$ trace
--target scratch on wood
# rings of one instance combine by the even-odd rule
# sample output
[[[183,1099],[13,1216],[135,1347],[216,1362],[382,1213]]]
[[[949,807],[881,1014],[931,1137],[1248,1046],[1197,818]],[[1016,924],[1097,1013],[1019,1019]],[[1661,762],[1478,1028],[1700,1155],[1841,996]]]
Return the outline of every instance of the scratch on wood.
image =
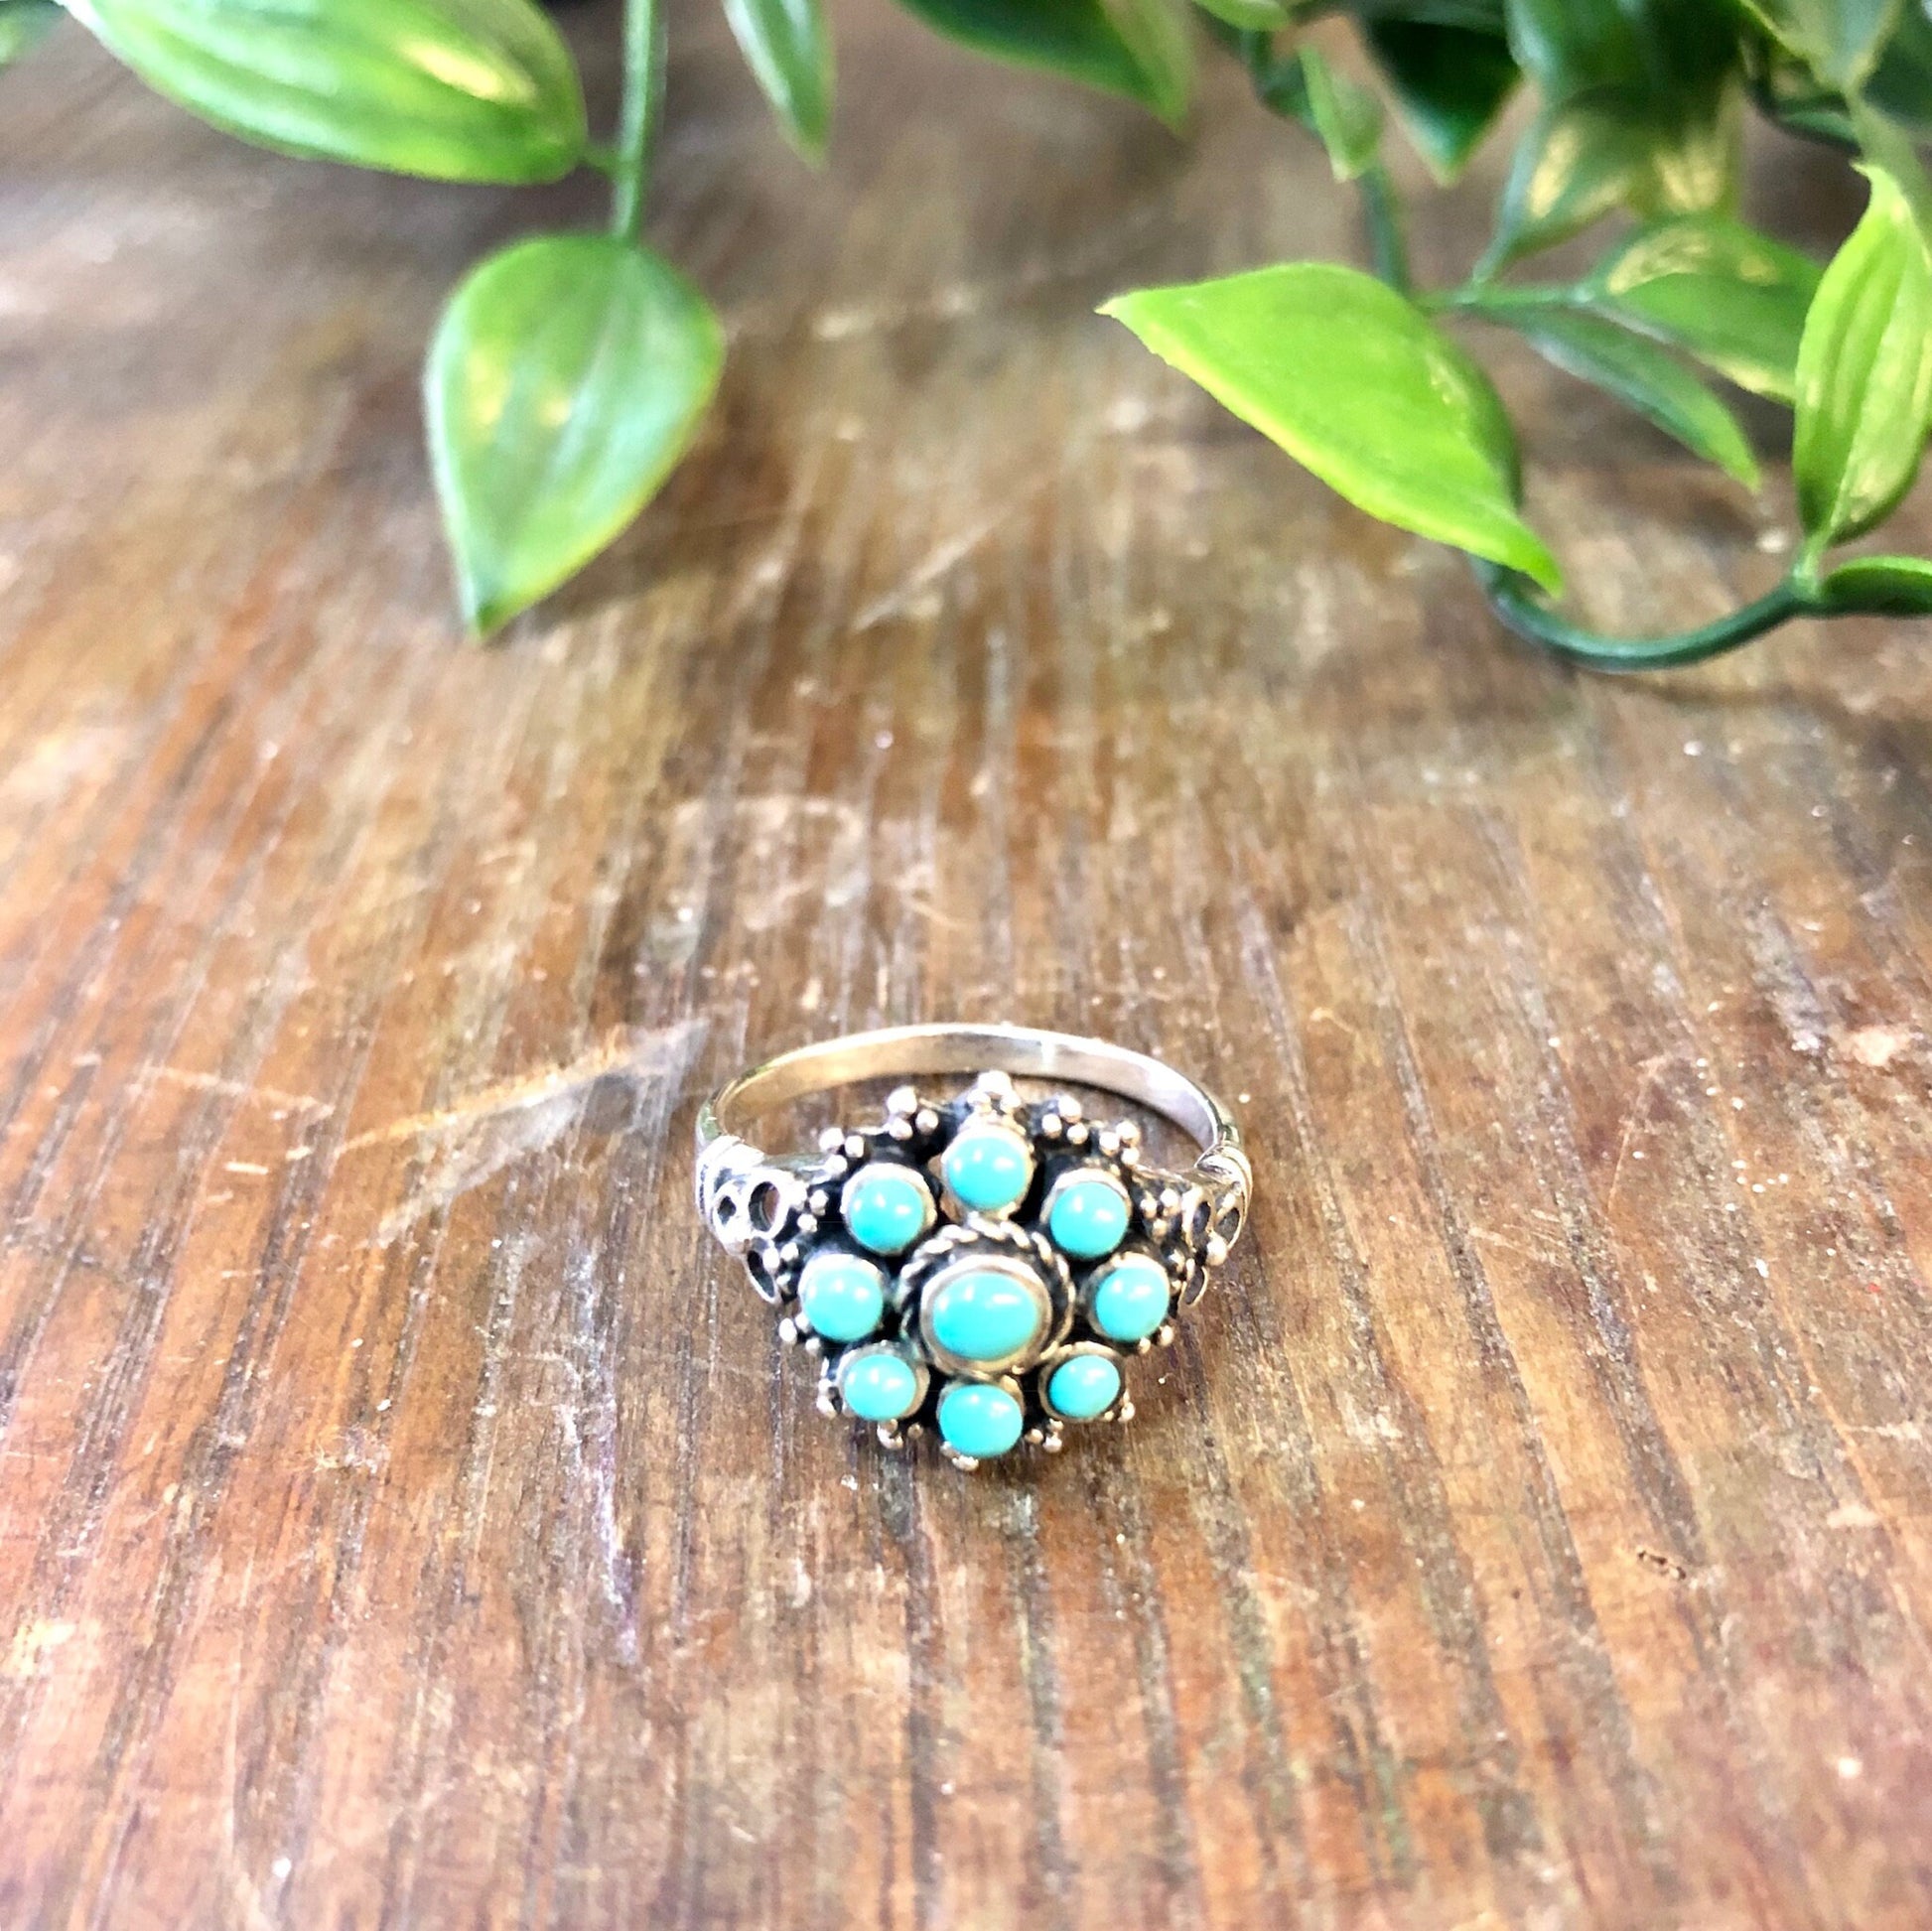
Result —
[[[865,607],[854,620],[853,628],[862,632],[903,614],[919,614],[914,608],[921,593],[929,590],[1036,496],[1043,484],[1037,482],[1020,491],[1017,497],[963,530],[937,543],[899,582]]]
[[[333,1104],[312,1096],[162,1064],[143,1067],[135,1076],[135,1084],[156,1081],[230,1098],[249,1104],[257,1104],[312,1120],[327,1119],[334,1111]]]
[[[422,1218],[485,1182],[517,1161],[547,1149],[579,1122],[594,1094],[615,1082],[627,1089],[681,1079],[703,1038],[705,1023],[689,1019],[651,1032],[630,1034],[564,1066],[487,1087],[452,1107],[396,1121],[345,1142],[343,1152],[414,1138],[439,1143],[436,1156],[407,1200],[383,1217],[373,1243],[384,1246]]]
[[[540,1106],[554,1099],[577,1094],[609,1074],[628,1074],[640,1078],[676,1077],[685,1070],[706,1029],[703,1020],[686,1020],[646,1034],[629,1033],[566,1064],[484,1086],[449,1108],[407,1116],[353,1136],[339,1149],[339,1159],[365,1148],[421,1136],[439,1137],[476,1128],[497,1116]]]
[[[1661,1068],[1671,1063],[1674,1055],[1666,1050],[1646,1056],[1638,1068],[1638,1081],[1627,1110],[1604,1205],[1605,1214],[1613,1206],[1624,1166],[1635,1134],[1643,1120],[1645,1104]]]

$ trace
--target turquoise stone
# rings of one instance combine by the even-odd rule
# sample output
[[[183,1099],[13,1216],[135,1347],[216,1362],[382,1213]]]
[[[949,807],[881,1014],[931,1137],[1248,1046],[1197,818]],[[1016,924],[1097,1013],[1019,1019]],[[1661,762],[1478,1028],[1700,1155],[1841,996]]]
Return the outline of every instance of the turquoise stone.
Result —
[[[1048,1212],[1048,1231],[1053,1242],[1065,1253],[1080,1259],[1095,1259],[1112,1252],[1126,1234],[1130,1208],[1123,1189],[1111,1175],[1097,1172],[1086,1173],[1075,1172],[1055,1186]]]
[[[1107,1412],[1121,1393],[1122,1377],[1117,1363],[1103,1355],[1084,1353],[1073,1355],[1056,1367],[1048,1380],[1048,1397],[1055,1411],[1071,1420],[1091,1420]]]
[[[939,1348],[961,1359],[984,1363],[1008,1361],[1035,1342],[1043,1323],[1039,1298],[1011,1275],[987,1269],[959,1274],[940,1283],[921,1312],[928,1333]]]
[[[1129,1252],[1112,1264],[1095,1284],[1089,1306],[1094,1325],[1111,1339],[1133,1343],[1153,1335],[1168,1315],[1172,1286],[1165,1268],[1150,1255]]]
[[[841,1342],[858,1341],[874,1332],[883,1316],[885,1301],[885,1278],[879,1266],[856,1255],[827,1249],[814,1255],[805,1265],[799,1282],[799,1297],[803,1311],[814,1331],[828,1339]]]
[[[919,1392],[917,1375],[910,1363],[888,1347],[883,1347],[847,1354],[839,1370],[839,1390],[847,1408],[862,1419],[879,1423],[902,1418],[916,1405]]]
[[[1020,1404],[1006,1389],[985,1384],[956,1383],[939,1399],[938,1426],[943,1439],[959,1453],[983,1460],[1001,1455],[1011,1449],[1022,1437],[1024,1418]]]
[[[841,1211],[847,1227],[858,1244],[877,1254],[897,1255],[914,1244],[923,1236],[932,1214],[931,1195],[924,1181],[910,1168],[887,1163],[872,1163],[847,1179],[841,1197]]]
[[[949,1145],[941,1158],[941,1172],[950,1190],[962,1204],[973,1211],[994,1214],[1012,1210],[1026,1195],[1034,1173],[1033,1154],[1025,1137],[1012,1128],[990,1122],[967,1124]]]

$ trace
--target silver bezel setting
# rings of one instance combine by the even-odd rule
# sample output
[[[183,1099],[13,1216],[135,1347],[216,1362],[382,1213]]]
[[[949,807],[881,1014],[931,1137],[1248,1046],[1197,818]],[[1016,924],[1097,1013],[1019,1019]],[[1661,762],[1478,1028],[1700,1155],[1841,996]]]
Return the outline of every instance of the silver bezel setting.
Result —
[[[1072,1290],[1066,1265],[1050,1246],[1007,1222],[993,1222],[974,1216],[958,1226],[946,1228],[912,1256],[898,1283],[901,1309],[916,1326],[920,1343],[935,1366],[962,1378],[983,1378],[1025,1371],[1063,1336],[1071,1317]],[[930,1330],[931,1310],[940,1291],[950,1282],[980,1271],[1000,1274],[1025,1286],[1035,1302],[1039,1317],[1035,1333],[1024,1346],[1005,1357],[978,1361],[947,1349]]]
[[[951,1378],[938,1390],[933,1399],[934,1433],[938,1433],[938,1409],[948,1394],[958,1389],[975,1386],[987,1386],[999,1388],[1014,1398],[1022,1412],[1022,1444],[1032,1439],[1028,1425],[1029,1405],[1026,1392],[1020,1381],[1011,1375],[993,1374],[961,1374]],[[939,1449],[944,1458],[962,1470],[972,1470],[983,1465],[983,1458],[974,1456],[958,1448],[939,1434]]]
[[[1076,1185],[1083,1186],[1099,1181],[1116,1193],[1126,1211],[1127,1232],[1109,1255],[1091,1256],[1069,1255],[1070,1263],[1080,1266],[1100,1266],[1131,1237],[1135,1216],[1134,1194],[1120,1174],[1104,1164],[1090,1158],[1066,1167],[1055,1175],[1040,1202],[1039,1221],[1042,1230],[1048,1229],[1055,1204]]]
[[[897,1340],[883,1339],[876,1335],[840,1348],[837,1360],[827,1361],[822,1371],[817,1401],[818,1412],[832,1419],[843,1413],[874,1428],[883,1444],[895,1448],[901,1446],[900,1431],[924,1410],[930,1394],[931,1375],[929,1367],[916,1350]],[[894,1354],[911,1367],[915,1380],[915,1394],[911,1406],[899,1417],[877,1420],[859,1415],[845,1406],[840,1380],[847,1363],[875,1354]]]
[[[1006,1111],[995,1111],[991,1106],[969,1112],[952,1139],[930,1165],[947,1212],[960,1220],[970,1217],[1003,1221],[1011,1219],[1025,1204],[1038,1176],[1039,1156],[1025,1128]],[[1018,1200],[1006,1207],[995,1209],[970,1206],[954,1193],[944,1171],[944,1154],[966,1134],[1001,1133],[1014,1140],[1024,1151],[1029,1163],[1028,1185]],[[1017,1110],[1018,1100],[1012,1098],[1010,1081],[1005,1093]],[[969,1100],[987,1091],[982,1085]]]
[[[1148,1352],[1152,1346],[1171,1344],[1175,1335],[1174,1314],[1180,1306],[1183,1277],[1177,1278],[1177,1268],[1147,1242],[1130,1236],[1114,1252],[1088,1265],[1079,1282],[1076,1300],[1080,1319],[1111,1348],[1124,1355]],[[1150,1260],[1167,1276],[1169,1291],[1168,1306],[1162,1320],[1147,1336],[1132,1340],[1111,1334],[1096,1320],[1093,1310],[1097,1296],[1108,1275],[1124,1260],[1134,1257]]]
[[[1046,1416],[1054,1422],[1075,1427],[1089,1427],[1111,1422],[1124,1422],[1132,1418],[1134,1410],[1128,1391],[1127,1358],[1118,1346],[1103,1340],[1082,1339],[1052,1351],[1038,1361],[1038,1381],[1040,1404]],[[1068,1361],[1081,1356],[1098,1356],[1111,1362],[1120,1374],[1120,1387],[1113,1402],[1104,1410],[1094,1416],[1076,1416],[1065,1413],[1052,1400],[1050,1389],[1054,1373]]]
[[[915,1250],[930,1234],[940,1215],[928,1176],[903,1161],[851,1157],[841,1145],[841,1151],[831,1157],[835,1161],[845,1163],[847,1170],[837,1188],[835,1213],[843,1224],[845,1190],[875,1170],[905,1172],[919,1188],[922,1198],[921,1224],[913,1238],[894,1253],[883,1253],[867,1247],[853,1235],[854,1243],[868,1258],[887,1265]]]

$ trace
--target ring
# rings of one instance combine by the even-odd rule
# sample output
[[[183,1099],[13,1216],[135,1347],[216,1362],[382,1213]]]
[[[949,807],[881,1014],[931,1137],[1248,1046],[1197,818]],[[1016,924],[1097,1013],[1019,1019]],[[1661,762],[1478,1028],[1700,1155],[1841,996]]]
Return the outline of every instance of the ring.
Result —
[[[1104,1041],[1010,1026],[945,1024],[885,1029],[797,1048],[732,1080],[698,1114],[698,1210],[725,1250],[745,1263],[756,1291],[778,1310],[780,1337],[819,1356],[818,1409],[871,1424],[888,1448],[931,1429],[947,1458],[969,1469],[1027,1443],[1056,1452],[1067,1425],[1129,1420],[1129,1361],[1174,1339],[1174,1316],[1195,1304],[1243,1229],[1253,1173],[1233,1115],[1205,1089],[1154,1058]],[[814,1153],[770,1156],[746,1137],[761,1117],[802,1098],[873,1080],[971,1074],[972,1084],[948,1099],[897,1086],[873,1124],[826,1129]],[[1166,1172],[1148,1161],[1140,1124],[1092,1122],[1072,1094],[1024,1099],[1014,1081],[1062,1081],[1136,1102],[1187,1133],[1200,1150],[1188,1172]]]

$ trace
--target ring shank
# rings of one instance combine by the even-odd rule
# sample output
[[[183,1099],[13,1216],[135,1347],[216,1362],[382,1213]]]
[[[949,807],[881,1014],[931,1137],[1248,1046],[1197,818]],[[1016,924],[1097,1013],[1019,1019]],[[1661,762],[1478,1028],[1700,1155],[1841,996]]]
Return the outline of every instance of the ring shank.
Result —
[[[701,1152],[725,1135],[743,1137],[755,1120],[807,1095],[877,1079],[1000,1070],[1018,1078],[1061,1080],[1138,1102],[1191,1135],[1203,1153],[1240,1151],[1241,1135],[1235,1119],[1210,1092],[1153,1057],[1103,1040],[1004,1025],[928,1024],[885,1029],[803,1046],[748,1071],[719,1091],[699,1112],[698,1142]]]

